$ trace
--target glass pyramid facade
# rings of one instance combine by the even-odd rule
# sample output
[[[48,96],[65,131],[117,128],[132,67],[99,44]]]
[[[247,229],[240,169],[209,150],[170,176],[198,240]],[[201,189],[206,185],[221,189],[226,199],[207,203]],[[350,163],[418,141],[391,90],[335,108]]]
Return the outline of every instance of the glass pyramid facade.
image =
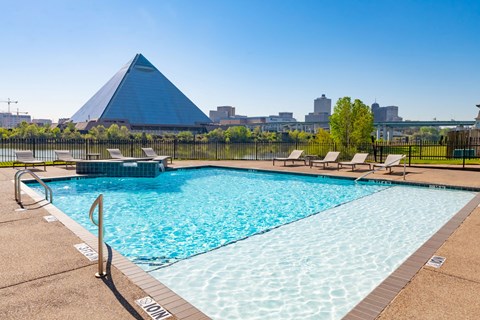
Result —
[[[212,121],[188,98],[141,54],[138,54],[123,67],[89,100],[70,119],[75,123],[86,122],[91,120],[104,121],[127,121],[131,124],[140,126],[151,125],[159,126],[166,125],[176,125],[193,126],[202,123],[208,123]]]

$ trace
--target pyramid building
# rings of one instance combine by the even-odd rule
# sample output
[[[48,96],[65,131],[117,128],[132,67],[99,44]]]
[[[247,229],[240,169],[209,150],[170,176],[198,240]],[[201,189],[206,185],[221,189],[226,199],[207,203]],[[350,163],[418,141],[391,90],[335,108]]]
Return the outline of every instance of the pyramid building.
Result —
[[[114,123],[125,125],[130,129],[136,131],[179,131],[186,130],[201,131],[202,125],[212,122],[209,118],[153,65],[142,55],[142,54],[138,54],[124,66],[94,95],[71,117],[71,121],[77,124],[77,128],[87,130],[96,125],[108,126]]]

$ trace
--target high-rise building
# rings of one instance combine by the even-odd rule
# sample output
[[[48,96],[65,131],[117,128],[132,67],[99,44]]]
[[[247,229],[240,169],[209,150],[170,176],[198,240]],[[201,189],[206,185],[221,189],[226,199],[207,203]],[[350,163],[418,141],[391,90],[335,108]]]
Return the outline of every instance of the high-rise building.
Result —
[[[327,98],[323,93],[321,97],[314,100],[314,112],[309,114],[305,116],[305,122],[328,122],[331,114],[331,99]]]
[[[331,114],[331,99],[327,98],[324,93],[321,97],[314,100],[314,113],[326,113]]]
[[[398,116],[398,110],[399,110],[398,106],[392,106],[380,107],[378,103],[377,104],[376,102],[372,104],[371,109],[373,113],[374,117],[374,122],[389,122],[402,121],[403,119],[404,118]]]

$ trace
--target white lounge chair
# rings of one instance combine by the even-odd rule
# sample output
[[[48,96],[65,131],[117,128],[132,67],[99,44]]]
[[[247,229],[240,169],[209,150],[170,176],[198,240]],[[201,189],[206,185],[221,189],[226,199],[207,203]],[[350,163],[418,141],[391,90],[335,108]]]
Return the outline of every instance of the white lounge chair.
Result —
[[[331,152],[330,150],[322,160],[311,160],[310,163],[310,167],[311,169],[314,164],[321,164],[323,165],[323,169],[330,163],[336,163],[337,161],[338,155],[339,157],[340,152]]]
[[[306,166],[306,160],[302,158],[301,157],[304,151],[302,150],[293,150],[290,155],[286,158],[274,158],[273,161],[273,165],[275,165],[275,161],[283,161],[285,167],[287,161],[291,161],[293,165],[295,162],[296,161],[302,161]]]
[[[20,150],[22,151],[16,150],[18,151],[15,151],[16,156],[16,160],[12,163],[12,168],[14,168],[15,164],[18,163],[25,165],[25,170],[27,167],[27,165],[32,165],[34,168],[36,164],[44,165],[44,171],[46,171],[46,165],[45,161],[41,161],[34,158],[33,153],[31,150]]]
[[[75,165],[75,163],[79,161],[84,161],[81,159],[76,159],[74,158],[69,150],[54,150],[54,151],[56,155],[57,159],[53,161],[54,164],[58,162],[64,162],[67,169],[69,164],[71,165]]]
[[[367,153],[356,153],[352,159],[351,161],[338,162],[338,169],[342,168],[344,166],[351,166],[353,172],[356,166],[357,165],[367,165],[370,167],[368,163],[366,163],[366,160],[369,154]]]
[[[389,173],[391,173],[392,167],[397,166],[399,165],[401,160],[405,157],[405,155],[397,154],[389,154],[385,160],[384,163],[381,163],[371,164],[372,168],[370,169],[375,170],[375,167],[384,168],[389,170]]]
[[[107,149],[107,150],[109,153],[111,158],[117,160],[136,161],[146,160],[150,160],[150,158],[143,158],[127,157],[123,156],[122,152],[118,149]]]
[[[153,149],[154,148],[142,148],[143,151],[147,157],[151,158],[151,160],[156,161],[160,161],[164,164],[165,168],[167,166],[167,162],[169,159],[171,164],[172,162],[172,157],[170,156],[161,156],[156,153]]]

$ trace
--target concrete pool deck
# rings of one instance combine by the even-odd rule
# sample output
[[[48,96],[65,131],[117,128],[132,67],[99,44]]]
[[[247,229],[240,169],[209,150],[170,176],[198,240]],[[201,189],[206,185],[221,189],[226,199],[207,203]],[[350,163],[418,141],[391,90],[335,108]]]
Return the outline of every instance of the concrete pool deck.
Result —
[[[135,300],[150,295],[125,276],[122,270],[111,265],[111,276],[105,281],[94,278],[97,262],[91,262],[73,249],[73,244],[84,242],[61,223],[48,223],[42,218],[49,213],[42,206],[22,212],[14,211],[19,208],[14,199],[12,178],[17,169],[0,168],[0,197],[2,205],[0,209],[0,295],[0,319],[42,318],[145,319],[150,318],[135,304]],[[477,235],[480,224],[480,208],[475,208],[463,222],[445,242],[441,242],[435,254],[448,258],[441,268],[422,267],[399,293],[393,296],[393,301],[387,300],[385,309],[368,300],[365,306],[348,315],[347,319],[442,319],[459,319],[476,318],[480,312],[480,303],[477,298],[480,293],[480,240]],[[299,165],[273,167],[271,161],[174,161],[173,167],[209,165],[319,174],[338,176],[358,177],[369,170],[361,165],[355,172],[345,169],[338,171],[332,167],[325,170]],[[407,167],[406,181],[411,182],[480,188],[480,171],[449,170],[430,168]],[[178,319],[206,319],[209,318],[185,302],[182,308],[170,308],[158,301]],[[75,170],[60,167],[47,167],[47,172],[34,170],[41,177],[75,176]],[[380,172],[371,175],[367,178],[401,181],[403,168],[397,167],[391,175]],[[377,314],[371,311],[382,308]],[[85,209],[88,213],[89,203]]]

